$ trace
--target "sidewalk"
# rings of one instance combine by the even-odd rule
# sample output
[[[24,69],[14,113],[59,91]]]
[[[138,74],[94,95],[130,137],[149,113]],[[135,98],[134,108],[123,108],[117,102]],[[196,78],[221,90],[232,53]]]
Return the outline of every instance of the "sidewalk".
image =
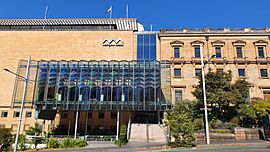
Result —
[[[270,145],[270,141],[258,140],[248,140],[246,141],[232,141],[216,142],[212,142],[210,143],[212,144],[208,145],[204,143],[197,143],[195,147],[196,148],[206,148],[217,147],[234,146],[234,147],[237,146],[253,146],[266,145]]]

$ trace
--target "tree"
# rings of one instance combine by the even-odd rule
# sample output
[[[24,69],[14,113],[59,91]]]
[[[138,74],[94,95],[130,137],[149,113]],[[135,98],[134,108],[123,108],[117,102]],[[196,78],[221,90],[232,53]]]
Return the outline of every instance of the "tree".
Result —
[[[252,107],[246,103],[245,104],[241,104],[239,105],[239,109],[237,110],[238,114],[237,116],[240,122],[241,127],[251,127],[251,125],[255,125],[256,123],[256,114],[253,108],[254,107]]]
[[[36,123],[35,123],[34,127],[29,127],[29,131],[28,129],[26,132],[27,135],[31,135],[34,136],[32,140],[32,142],[35,146],[35,149],[37,145],[42,143],[44,141],[43,137],[38,137],[40,136],[42,132],[42,128]]]
[[[205,76],[206,89],[207,103],[210,104],[210,108],[212,108],[211,115],[211,117],[215,117],[219,119],[224,119],[224,117],[227,121],[234,117],[237,113],[237,109],[241,103],[243,103],[247,100],[249,91],[248,88],[249,83],[246,81],[242,79],[235,81],[235,83],[232,83],[232,79],[231,72],[225,73],[227,72],[221,73],[223,72],[215,72],[209,71]],[[198,101],[198,106],[203,107],[202,85],[202,82],[200,78],[199,84],[192,93],[196,97]]]
[[[2,149],[5,151],[8,151],[10,148],[13,141],[13,136],[11,132],[11,129],[4,128],[0,128],[0,145],[2,145]]]
[[[166,119],[165,123],[169,128],[171,136],[172,136],[175,138],[175,142],[173,143],[169,143],[170,146],[174,147],[191,146],[192,144],[192,140],[193,142],[195,138],[194,131],[195,131],[193,119],[192,109],[193,109],[192,105],[194,104],[187,102],[183,101],[185,102],[177,102],[175,106],[172,108],[166,111],[166,116],[165,114]]]
[[[258,100],[253,104],[253,108],[255,109],[256,114],[259,120],[260,118],[260,121],[263,117],[269,114],[270,114],[270,99],[265,99],[267,100]]]

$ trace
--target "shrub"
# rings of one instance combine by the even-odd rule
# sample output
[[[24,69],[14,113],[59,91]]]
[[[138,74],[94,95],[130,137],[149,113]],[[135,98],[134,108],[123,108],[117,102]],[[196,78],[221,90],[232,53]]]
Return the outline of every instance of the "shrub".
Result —
[[[241,127],[250,127],[256,123],[255,121],[256,119],[256,114],[253,108],[247,104],[241,104],[240,106],[239,104],[239,109],[237,110],[239,122],[240,122]]]
[[[231,119],[228,124],[228,128],[231,129],[236,128],[234,127],[239,127],[239,119],[236,117],[235,117]]]
[[[82,140],[74,139],[69,139],[68,138],[64,139],[61,143],[61,146],[59,147],[64,148],[73,148],[80,147],[84,147],[88,145],[86,141]]]
[[[59,148],[60,146],[60,142],[59,144],[58,140],[50,138],[49,140],[48,138],[47,147],[50,148]]]
[[[25,143],[26,141],[25,135],[21,134],[19,137],[19,149],[23,151],[26,149]]]
[[[194,122],[194,130],[200,130],[204,128],[204,121],[201,119],[195,119]]]
[[[218,129],[223,128],[222,125],[223,127],[223,122],[221,120],[214,118],[210,121],[211,128],[212,127],[214,129]]]
[[[120,146],[125,145],[127,141],[126,138],[127,130],[127,126],[125,125],[121,125],[120,130],[120,135],[119,140],[115,140],[114,143],[115,145]]]
[[[8,151],[10,148],[13,141],[13,136],[11,132],[11,129],[4,128],[0,128],[0,145],[3,144],[2,148],[3,148],[4,151]]]

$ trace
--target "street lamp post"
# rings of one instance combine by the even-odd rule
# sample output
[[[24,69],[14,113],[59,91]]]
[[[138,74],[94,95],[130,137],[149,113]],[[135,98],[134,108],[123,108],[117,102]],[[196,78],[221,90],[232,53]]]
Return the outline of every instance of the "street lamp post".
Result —
[[[24,79],[24,85],[22,99],[21,103],[20,112],[18,124],[18,127],[16,135],[14,148],[14,152],[17,152],[17,148],[20,132],[22,118],[24,105],[26,97],[27,92],[27,88],[28,82],[30,71],[31,57],[28,57],[27,67],[25,77],[21,76],[17,74],[15,74],[15,75],[20,77]],[[4,69],[4,70],[13,74],[14,74],[14,73],[7,69]]]
[[[208,115],[207,107],[206,94],[205,78],[204,68],[206,63],[207,64],[213,57],[214,59],[215,55],[212,55],[210,59],[205,63],[204,64],[203,57],[203,53],[202,49],[200,49],[201,65],[202,67],[201,68],[202,74],[201,72],[202,78],[203,95],[204,109],[205,125],[205,129],[206,143],[209,144],[210,144],[209,130]]]

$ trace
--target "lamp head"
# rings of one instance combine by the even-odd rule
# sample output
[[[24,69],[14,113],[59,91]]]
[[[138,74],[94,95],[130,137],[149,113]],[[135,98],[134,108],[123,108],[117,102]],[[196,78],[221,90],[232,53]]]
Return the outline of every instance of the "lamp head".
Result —
[[[10,70],[5,68],[6,69],[2,69],[5,71],[10,72]]]
[[[216,56],[217,55],[212,55],[211,58],[215,58]]]

